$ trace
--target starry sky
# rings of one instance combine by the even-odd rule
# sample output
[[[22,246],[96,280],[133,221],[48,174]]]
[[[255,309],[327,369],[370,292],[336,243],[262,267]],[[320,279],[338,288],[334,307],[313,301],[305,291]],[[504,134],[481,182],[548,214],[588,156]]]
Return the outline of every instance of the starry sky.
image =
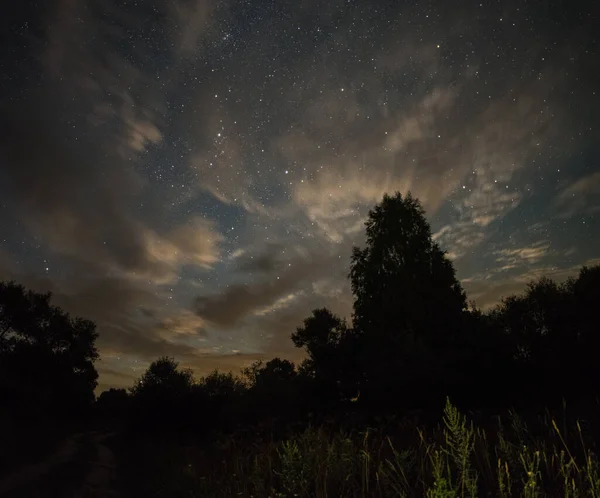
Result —
[[[580,265],[600,263],[600,50],[598,44],[599,7],[597,2],[483,1],[470,2],[317,0],[59,0],[12,4],[0,22],[0,280],[14,279],[37,291],[53,291],[54,302],[70,312],[96,321],[100,335],[99,388],[130,386],[154,358],[169,354],[202,375],[216,368],[235,371],[255,360],[275,357],[301,359],[289,336],[313,308],[327,306],[342,316],[351,317],[352,298],[347,277],[352,245],[364,244],[363,224],[370,208],[386,193],[411,191],[424,204],[435,238],[453,260],[468,297],[485,310],[543,273],[560,280],[576,273]]]

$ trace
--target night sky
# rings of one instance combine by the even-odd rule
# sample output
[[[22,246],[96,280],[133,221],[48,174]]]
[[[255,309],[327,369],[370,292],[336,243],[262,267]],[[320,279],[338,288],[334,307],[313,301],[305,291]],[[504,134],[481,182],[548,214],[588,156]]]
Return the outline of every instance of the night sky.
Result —
[[[350,319],[352,302],[347,276],[352,245],[364,243],[363,221],[385,192],[410,191],[423,202],[434,236],[452,259],[469,297],[485,310],[542,273],[560,280],[576,273],[580,265],[600,263],[600,46],[600,10],[597,2],[419,2],[377,1],[47,0],[13,3],[0,22],[0,280],[14,279],[38,291],[52,290],[55,304],[98,323],[100,388],[129,386],[158,355],[173,356],[201,376],[216,368],[235,371],[258,358],[302,358],[289,336],[313,308],[325,306]]]

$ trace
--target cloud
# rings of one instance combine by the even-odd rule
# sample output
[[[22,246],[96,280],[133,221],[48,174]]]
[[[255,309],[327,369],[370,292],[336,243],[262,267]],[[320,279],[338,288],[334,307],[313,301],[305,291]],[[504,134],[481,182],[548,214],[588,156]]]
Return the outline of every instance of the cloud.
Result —
[[[497,261],[501,266],[495,271],[503,271],[534,265],[551,254],[550,243],[546,241],[540,241],[530,246],[515,248],[502,249],[494,252]]]
[[[59,83],[62,91],[67,91],[78,98],[79,112],[86,114],[87,122],[112,138],[114,151],[125,158],[145,150],[150,145],[159,143],[162,139],[162,116],[165,110],[163,92],[153,84],[153,76],[144,69],[143,60],[152,56],[145,43],[136,43],[135,33],[142,33],[141,27],[144,22],[159,28],[162,24],[159,18],[149,15],[144,21],[132,11],[131,7],[111,1],[104,2],[99,12],[83,3],[70,0],[62,0],[57,2],[47,23],[47,44],[40,57],[48,77]],[[122,54],[121,46],[125,43],[131,44],[134,51],[136,64]]]
[[[277,356],[284,357],[298,363],[305,358],[305,351],[294,346],[290,335],[302,324],[304,319],[310,316],[314,309],[326,307],[339,316],[351,320],[353,300],[350,291],[350,284],[344,275],[336,275],[334,271],[334,276],[315,280],[312,285],[313,292],[305,291],[294,294],[292,302],[257,317],[252,324],[253,328],[258,331],[266,337],[265,354],[269,356]]]
[[[213,223],[199,217],[193,217],[165,234],[159,234],[134,217],[129,205],[143,193],[143,180],[129,165],[88,156],[87,144],[71,139],[72,135],[54,121],[53,113],[58,111],[47,104],[29,108],[26,119],[10,106],[0,122],[0,153],[4,163],[3,178],[4,194],[18,207],[14,215],[55,253],[106,266],[107,271],[126,271],[162,282],[174,279],[178,267],[187,264],[208,268],[218,260],[219,244],[224,238],[215,230]]]
[[[18,214],[33,233],[43,238],[52,249],[63,254],[78,255],[82,254],[123,266],[135,266],[144,260],[144,239],[137,223],[128,213],[125,202],[139,191],[140,183],[134,171],[118,170],[107,163],[105,169],[82,166],[86,163],[85,153],[75,141],[69,143],[70,134],[61,135],[61,128],[53,125],[49,115],[53,110],[42,108],[30,108],[25,121],[24,115],[16,116],[16,109],[6,113],[0,123],[0,152],[4,166],[3,172],[5,193],[15,204]]]
[[[218,2],[213,0],[177,0],[168,4],[168,6],[172,19],[173,45],[177,56],[185,58],[193,58],[198,57],[198,52],[201,47],[201,43],[214,29],[213,17],[218,4]]]
[[[68,153],[60,147],[62,140],[48,138],[53,135],[48,127],[40,128],[33,113],[26,124],[16,120],[4,121],[0,149],[6,165],[4,172],[6,192],[18,208],[17,217],[55,253],[86,261],[102,264],[109,270],[120,270],[141,274],[158,281],[169,281],[178,266],[189,263],[207,268],[218,259],[218,245],[223,237],[213,230],[212,224],[199,218],[193,218],[162,237],[131,216],[126,202],[134,196],[139,187],[134,173],[121,170],[83,168],[85,159],[76,146]],[[30,140],[37,140],[36,148],[29,147]],[[119,180],[113,184],[113,176]]]
[[[340,121],[347,122],[346,118],[322,119],[328,115],[321,112],[321,120],[316,117],[319,111],[308,111],[306,127],[322,122],[328,133],[332,131],[337,134],[342,130],[350,128],[350,137],[339,137],[334,147],[321,147],[319,138],[315,137],[312,142],[306,138],[308,133],[295,132],[279,139],[278,144],[283,154],[289,159],[302,163],[308,171],[307,178],[295,182],[293,189],[293,199],[306,213],[310,221],[320,229],[324,236],[334,242],[341,242],[345,237],[361,230],[369,208],[381,200],[384,193],[413,191],[427,205],[435,206],[439,201],[437,195],[432,195],[433,187],[425,183],[429,174],[423,162],[403,161],[408,151],[416,155],[412,148],[419,148],[431,140],[435,120],[451,106],[455,95],[454,91],[437,88],[427,94],[405,114],[383,117],[370,128],[361,128],[363,136],[353,138],[352,125],[339,126]],[[323,98],[346,109],[348,99],[340,100],[339,89],[331,91]],[[360,118],[360,123],[365,126],[364,119]],[[324,106],[317,103],[320,110]],[[314,120],[310,113],[315,113]]]
[[[600,173],[593,173],[589,175],[581,178],[562,190],[558,195],[555,202],[560,211],[559,216],[562,218],[567,218],[572,216],[578,212],[583,212],[592,213],[600,210]]]
[[[253,272],[271,274],[277,270],[281,270],[284,264],[284,259],[283,254],[284,250],[284,246],[274,243],[268,245],[266,250],[256,255],[247,252],[238,258],[237,268],[239,271],[252,273]]]
[[[211,268],[213,264],[220,260],[220,250],[219,245],[225,238],[215,230],[214,223],[199,217],[193,217],[184,224],[178,226],[162,236],[148,230],[146,232],[146,247],[149,261],[155,266],[149,272],[141,273],[142,278],[154,278],[157,283],[169,283],[176,279],[181,268],[186,265],[191,265],[206,269]]]
[[[452,222],[445,225],[436,235],[438,242],[449,251],[450,256],[455,260],[463,257],[484,241],[493,223],[503,218],[521,204],[524,193],[513,181],[514,175],[527,166],[527,158],[532,152],[532,139],[538,144],[552,136],[556,129],[557,123],[539,115],[537,109],[543,106],[544,92],[536,94],[533,90],[524,88],[518,98],[512,97],[509,93],[493,102],[480,113],[473,116],[472,120],[466,123],[464,142],[456,151],[457,155],[451,162],[453,171],[461,172],[455,177],[458,181],[448,193],[447,201],[452,211]]]
[[[539,109],[548,107],[546,99],[556,79],[551,73],[542,85],[523,85],[516,97],[509,87],[496,89],[497,97],[475,106],[470,101],[472,89],[479,77],[479,71],[475,69],[458,77],[445,70],[439,76],[453,82],[447,86],[417,87],[401,108],[391,112],[389,101],[377,102],[377,94],[382,84],[378,77],[368,74],[357,75],[361,87],[340,89],[340,83],[319,82],[316,88],[321,88],[314,104],[290,132],[277,138],[277,145],[288,162],[302,165],[302,171],[293,178],[292,198],[324,236],[334,242],[341,242],[345,236],[361,229],[367,209],[380,200],[384,192],[410,191],[422,201],[430,217],[446,204],[454,210],[453,218],[440,240],[454,258],[459,258],[484,240],[491,224],[517,207],[523,199],[523,192],[511,181],[515,174],[526,166],[528,155],[557,131],[557,118],[548,113],[540,114]],[[429,49],[418,55],[434,64],[440,63],[439,50]]]
[[[196,314],[189,310],[183,309],[177,312],[177,314],[166,317],[159,321],[158,328],[163,331],[167,338],[171,338],[175,335],[180,336],[186,336],[205,337],[207,333],[204,320]]]
[[[328,257],[321,255],[310,255],[306,257],[298,257],[292,260],[280,272],[274,268],[259,281],[252,284],[233,284],[220,293],[198,296],[195,301],[195,309],[199,316],[214,326],[222,328],[229,328],[237,324],[249,315],[256,314],[263,314],[269,309],[279,308],[293,300],[294,290],[313,278],[321,271],[327,267]]]
[[[366,219],[368,208],[380,201],[384,193],[399,190],[406,192],[406,184],[386,173],[370,172],[347,165],[345,175],[340,168],[335,168],[335,173],[326,172],[317,175],[315,181],[302,183],[294,190],[294,199],[305,211],[308,218],[319,229],[323,236],[333,242],[338,243],[342,242],[346,237],[362,230]]]

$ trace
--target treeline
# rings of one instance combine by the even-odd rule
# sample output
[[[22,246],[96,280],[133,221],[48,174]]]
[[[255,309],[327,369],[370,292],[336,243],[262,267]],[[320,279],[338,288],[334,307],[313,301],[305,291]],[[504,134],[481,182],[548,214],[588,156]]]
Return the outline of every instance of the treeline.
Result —
[[[485,313],[469,305],[451,261],[434,241],[422,207],[416,199],[398,194],[385,197],[368,215],[365,248],[353,248],[349,277],[354,295],[354,310],[351,324],[324,308],[314,310],[290,337],[296,346],[306,350],[307,359],[297,366],[282,358],[254,364],[237,375],[216,372],[197,381],[189,370],[181,369],[175,361],[166,357],[156,360],[130,390],[110,390],[100,396],[97,406],[104,417],[128,421],[129,429],[146,434],[176,433],[206,438],[216,433],[249,432],[254,436],[262,430],[286,432],[292,427],[330,423],[341,425],[363,424],[382,415],[420,412],[422,417],[431,412],[436,421],[448,395],[460,408],[496,413],[510,407],[556,406],[564,399],[578,400],[591,399],[597,394],[596,382],[600,369],[596,360],[598,335],[596,308],[600,301],[600,267],[582,268],[578,276],[559,284],[545,277],[530,283],[523,294],[506,298],[494,309]]]

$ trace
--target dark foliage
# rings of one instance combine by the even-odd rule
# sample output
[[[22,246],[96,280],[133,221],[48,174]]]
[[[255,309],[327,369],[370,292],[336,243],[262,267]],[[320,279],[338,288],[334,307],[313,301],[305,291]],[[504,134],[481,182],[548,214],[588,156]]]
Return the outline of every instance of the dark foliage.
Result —
[[[127,415],[130,405],[130,397],[125,389],[119,389],[111,388],[101,393],[96,402],[96,412],[102,419],[115,420],[122,420]]]
[[[366,226],[367,243],[364,249],[353,248],[350,277],[355,298],[353,319],[355,331],[358,337],[361,370],[363,375],[361,392],[364,399],[379,405],[399,396],[406,398],[407,391],[418,385],[418,391],[408,397],[416,400],[423,389],[435,389],[441,379],[445,379],[454,366],[457,351],[467,340],[468,331],[464,325],[466,305],[465,295],[456,277],[452,264],[432,238],[430,229],[420,203],[409,195],[404,198],[398,193],[392,197],[386,195],[380,204],[370,211]]]
[[[94,398],[97,375],[94,365],[98,355],[95,345],[97,335],[94,322],[72,316],[50,303],[51,294],[34,292],[12,282],[0,283],[0,473],[37,458],[50,451],[68,431],[76,430],[89,414]]]
[[[46,416],[70,416],[93,403],[97,377],[94,363],[98,357],[95,342],[97,335],[94,323],[78,317],[74,318],[59,308],[50,304],[51,294],[34,292],[12,282],[0,283],[0,395],[2,407],[14,417],[28,417],[42,413]]]

